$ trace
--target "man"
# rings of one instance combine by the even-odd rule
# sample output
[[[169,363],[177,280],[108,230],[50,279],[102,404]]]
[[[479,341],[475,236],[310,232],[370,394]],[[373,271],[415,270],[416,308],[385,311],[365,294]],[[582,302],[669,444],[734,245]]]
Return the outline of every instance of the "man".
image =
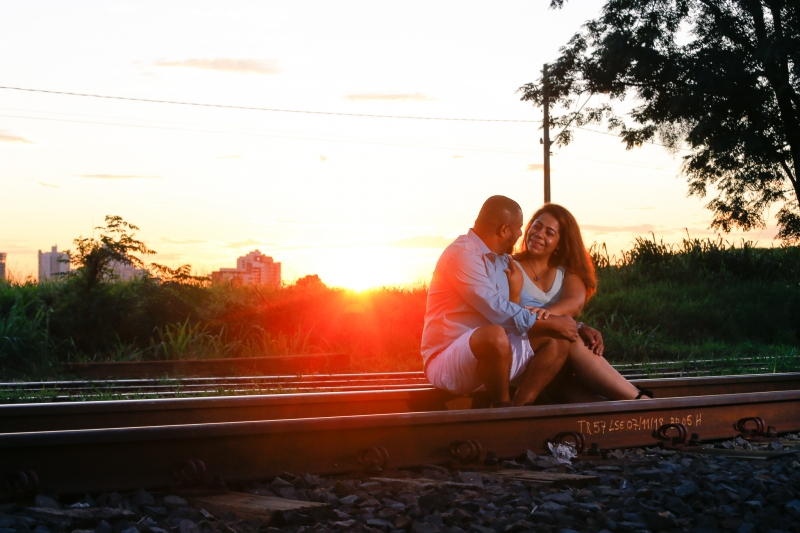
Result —
[[[523,291],[519,302],[509,300],[509,273],[513,279],[521,279],[517,266],[508,255],[522,234],[523,216],[519,204],[504,196],[491,196],[483,205],[473,227],[468,233],[457,238],[442,254],[436,266],[428,294],[422,345],[425,373],[430,382],[438,388],[460,395],[474,392],[483,386],[489,393],[493,406],[502,407],[533,402],[564,365],[571,341],[578,337],[577,323],[570,317],[550,315],[546,320],[537,318],[541,305]],[[510,384],[518,387],[512,401],[509,391]]]

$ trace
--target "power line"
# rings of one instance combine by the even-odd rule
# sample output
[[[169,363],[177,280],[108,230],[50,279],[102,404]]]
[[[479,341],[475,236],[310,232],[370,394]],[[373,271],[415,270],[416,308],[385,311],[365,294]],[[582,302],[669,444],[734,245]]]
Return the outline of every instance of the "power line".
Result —
[[[538,120],[494,119],[468,118],[435,117],[388,115],[318,111],[255,107],[218,104],[151,99],[106,95],[37,89],[1,86],[0,89],[60,95],[129,101],[202,107],[287,113],[335,116],[394,119],[420,120],[443,121],[474,122],[519,123],[542,123]]]

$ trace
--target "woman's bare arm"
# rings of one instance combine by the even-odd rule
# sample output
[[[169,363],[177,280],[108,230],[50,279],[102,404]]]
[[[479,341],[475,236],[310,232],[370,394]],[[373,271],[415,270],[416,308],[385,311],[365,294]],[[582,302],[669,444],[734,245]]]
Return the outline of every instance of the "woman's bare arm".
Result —
[[[574,317],[579,315],[585,303],[586,297],[586,287],[579,277],[570,273],[565,273],[560,301],[547,308],[553,315],[566,315]]]

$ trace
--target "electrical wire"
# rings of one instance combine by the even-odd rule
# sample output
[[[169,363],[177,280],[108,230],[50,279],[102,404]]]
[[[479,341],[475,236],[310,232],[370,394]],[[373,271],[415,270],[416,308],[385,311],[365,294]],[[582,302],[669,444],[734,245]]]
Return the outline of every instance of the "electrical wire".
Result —
[[[60,95],[129,101],[189,106],[244,110],[302,114],[336,116],[370,118],[419,120],[471,122],[522,123],[541,123],[542,120],[500,119],[463,118],[445,117],[433,117],[352,113],[322,111],[300,110],[215,104],[167,100],[151,99],[82,93],[4,86],[0,86],[0,89]]]

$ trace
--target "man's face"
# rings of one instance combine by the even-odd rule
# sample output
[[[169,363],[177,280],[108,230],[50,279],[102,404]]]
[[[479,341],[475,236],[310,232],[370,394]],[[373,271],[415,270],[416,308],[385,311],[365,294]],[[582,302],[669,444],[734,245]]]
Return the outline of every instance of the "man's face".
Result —
[[[508,254],[513,253],[514,247],[522,234],[523,218],[522,212],[518,211],[517,213],[511,216],[508,224],[503,227],[503,239],[502,243],[505,247],[503,252]]]

